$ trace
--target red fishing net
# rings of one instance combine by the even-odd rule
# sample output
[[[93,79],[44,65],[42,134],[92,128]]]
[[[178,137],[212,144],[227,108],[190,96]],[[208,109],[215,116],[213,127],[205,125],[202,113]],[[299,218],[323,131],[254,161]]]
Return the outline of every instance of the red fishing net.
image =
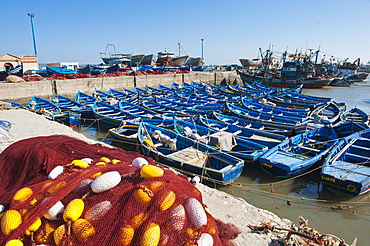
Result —
[[[215,220],[202,202],[202,194],[187,179],[186,175],[179,175],[170,170],[162,168],[154,164],[152,159],[147,158],[149,165],[131,165],[132,161],[141,155],[136,152],[131,152],[116,148],[111,148],[96,144],[91,144],[66,136],[54,135],[56,136],[39,137],[19,141],[9,146],[0,156],[0,164],[2,185],[0,189],[0,204],[6,205],[1,217],[0,245],[4,245],[11,240],[20,240],[25,245],[56,245],[61,246],[82,245],[86,246],[101,245],[216,245],[232,245],[230,240],[238,235],[238,231],[235,227]],[[60,169],[54,179],[48,179],[48,175],[55,174],[56,169]]]
[[[38,81],[47,80],[40,75],[36,74],[34,75],[30,75],[21,77],[24,79],[24,80],[28,82],[29,81]]]
[[[52,80],[59,80],[72,79],[76,79],[75,75],[73,74],[68,74],[56,73],[58,74],[53,74],[47,79]]]

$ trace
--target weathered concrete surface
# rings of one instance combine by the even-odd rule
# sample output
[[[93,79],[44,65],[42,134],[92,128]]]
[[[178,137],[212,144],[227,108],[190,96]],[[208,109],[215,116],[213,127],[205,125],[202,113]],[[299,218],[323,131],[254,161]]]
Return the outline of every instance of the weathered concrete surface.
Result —
[[[104,91],[108,91],[110,88],[118,90],[122,90],[124,88],[132,90],[135,87],[144,88],[145,86],[156,87],[160,84],[170,87],[173,82],[180,84],[183,82],[191,83],[193,81],[198,82],[202,81],[217,84],[225,82],[232,84],[236,83],[240,84],[241,80],[235,71],[228,71],[196,72],[192,72],[187,74],[175,74],[153,75],[129,76],[96,78],[92,78],[63,80],[49,80],[33,82],[15,83],[0,83],[0,101],[5,101],[9,100],[21,103],[26,103],[32,96],[36,95],[49,100],[55,93],[72,98],[78,90],[90,94],[96,89]]]

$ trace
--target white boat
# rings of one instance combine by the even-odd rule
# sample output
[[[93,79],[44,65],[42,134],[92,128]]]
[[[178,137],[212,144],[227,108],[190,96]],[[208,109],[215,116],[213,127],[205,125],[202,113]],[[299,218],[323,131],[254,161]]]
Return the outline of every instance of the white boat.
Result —
[[[186,55],[185,56],[181,56],[172,58],[171,63],[172,66],[183,66],[185,63],[186,65],[186,63],[190,57]]]
[[[143,58],[144,60],[145,54],[138,54],[140,55],[135,55],[131,56],[131,66],[136,67],[140,65],[141,65]]]
[[[145,55],[141,62],[141,66],[142,65],[154,66],[156,64],[158,57],[158,55],[156,54],[148,54],[150,55]]]
[[[204,58],[199,57],[193,58],[195,57],[190,57],[186,63],[185,64],[185,65],[190,66],[190,65],[193,66],[199,67],[203,65],[204,61]]]
[[[101,52],[100,55],[101,58],[105,64],[119,64],[129,66],[131,66],[131,56],[133,55],[126,53],[120,53],[116,52],[116,50],[114,44],[107,44],[105,51],[106,52]],[[109,50],[112,49],[114,50]]]

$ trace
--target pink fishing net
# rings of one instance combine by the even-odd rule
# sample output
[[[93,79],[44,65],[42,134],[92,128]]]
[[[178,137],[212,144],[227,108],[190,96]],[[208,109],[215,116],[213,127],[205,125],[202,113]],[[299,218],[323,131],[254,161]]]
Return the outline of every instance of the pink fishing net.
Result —
[[[6,207],[1,220],[0,245],[5,245],[9,240],[18,239],[26,245],[56,245],[60,246],[81,245],[87,246],[102,245],[232,245],[231,239],[236,237],[240,231],[233,226],[214,219],[202,201],[202,194],[190,183],[185,175],[179,175],[172,171],[155,165],[152,159],[145,158],[154,170],[154,176],[148,176],[142,173],[143,167],[130,165],[135,158],[142,157],[139,153],[126,151],[118,148],[111,148],[96,144],[91,144],[66,136],[56,135],[45,137],[37,137],[16,142],[7,148],[0,156],[0,164],[2,185],[0,189],[0,203]],[[75,203],[76,199],[84,204],[78,219],[68,219],[61,209],[56,217],[45,216],[55,208],[55,204],[62,204],[65,210],[71,211],[69,204]],[[78,160],[91,157],[92,162],[86,169],[71,164],[74,160]],[[54,179],[48,179],[48,174],[57,166],[63,166],[63,172]],[[16,192],[25,187],[32,191],[23,200],[15,197]],[[16,219],[12,220],[9,210],[21,215],[21,223],[16,223]],[[113,178],[106,179],[111,174],[118,175],[119,180],[116,184]],[[31,228],[35,221],[41,221],[39,226]],[[108,189],[102,191],[98,189],[108,184]],[[7,225],[14,223],[18,225],[14,227]]]

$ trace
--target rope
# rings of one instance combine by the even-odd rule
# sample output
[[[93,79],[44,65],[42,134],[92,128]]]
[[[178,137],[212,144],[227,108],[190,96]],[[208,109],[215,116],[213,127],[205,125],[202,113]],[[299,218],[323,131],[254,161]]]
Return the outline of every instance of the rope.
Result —
[[[309,206],[317,207],[312,213],[324,208],[326,208],[350,212],[357,215],[370,216],[370,214],[355,211],[356,208],[365,207],[370,205],[370,201],[341,201],[318,199],[289,195],[277,193],[273,188],[279,185],[282,186],[283,184],[317,171],[325,166],[320,166],[297,176],[275,182],[273,182],[262,184],[255,184],[231,182],[227,183],[210,178],[205,169],[202,170],[201,179],[209,183],[213,183],[216,188],[217,185],[228,186],[233,194],[234,189],[251,193],[256,195],[274,199],[274,201],[285,201],[289,206],[293,203],[301,204]],[[84,135],[102,139],[106,141],[108,140],[120,143],[129,144],[133,146],[140,146],[139,143],[134,144],[130,142],[111,138],[109,138],[109,131],[103,137],[99,137],[96,135],[83,133]],[[168,167],[190,176],[194,176],[194,174],[186,171],[169,166],[159,162],[156,162],[160,165]],[[99,120],[95,119],[85,128],[88,128],[95,123],[100,130]],[[258,187],[266,187],[270,186],[270,192],[258,189]],[[361,163],[354,163],[352,164],[367,165],[366,161]],[[331,141],[317,142],[316,144],[323,144]],[[74,129],[82,133],[83,128],[81,126],[80,130]],[[337,165],[329,165],[334,167]],[[217,154],[216,152],[211,154]],[[342,164],[337,166],[343,166]]]

